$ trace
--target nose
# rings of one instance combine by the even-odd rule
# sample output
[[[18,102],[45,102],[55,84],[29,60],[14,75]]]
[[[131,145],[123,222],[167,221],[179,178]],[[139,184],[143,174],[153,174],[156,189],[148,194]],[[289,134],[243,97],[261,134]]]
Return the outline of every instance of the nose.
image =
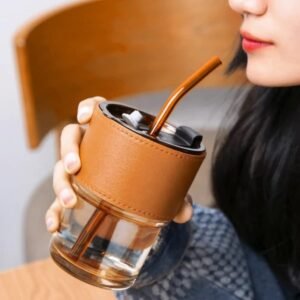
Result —
[[[267,4],[268,0],[228,0],[231,8],[238,13],[242,15],[255,15],[257,16],[265,14],[267,10],[268,6]]]

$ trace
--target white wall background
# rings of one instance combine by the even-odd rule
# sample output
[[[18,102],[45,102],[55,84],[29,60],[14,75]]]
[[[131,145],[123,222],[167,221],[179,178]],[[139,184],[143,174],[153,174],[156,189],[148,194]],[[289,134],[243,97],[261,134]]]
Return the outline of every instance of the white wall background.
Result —
[[[27,148],[25,131],[23,119],[21,100],[14,58],[14,54],[12,46],[12,38],[16,30],[22,25],[32,18],[47,10],[71,1],[67,0],[14,0],[2,2],[0,12],[0,89],[1,93],[0,120],[1,135],[0,142],[0,191],[1,195],[0,218],[0,270],[6,269],[19,265],[24,262],[22,228],[24,219],[24,211],[30,196],[40,181],[51,173],[55,160],[55,155],[54,138],[50,135],[38,150],[32,151]]]

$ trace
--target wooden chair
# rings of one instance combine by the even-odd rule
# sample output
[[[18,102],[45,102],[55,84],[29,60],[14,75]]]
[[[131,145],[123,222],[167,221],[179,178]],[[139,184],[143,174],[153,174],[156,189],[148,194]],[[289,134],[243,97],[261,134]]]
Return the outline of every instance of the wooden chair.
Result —
[[[28,139],[30,148],[36,148],[50,130],[60,128],[62,124],[74,120],[78,102],[87,97],[98,95],[113,99],[145,92],[152,92],[175,88],[183,80],[213,55],[219,55],[226,66],[232,55],[238,33],[239,17],[230,11],[225,0],[216,0],[212,3],[206,0],[103,0],[101,1],[83,1],[60,8],[35,19],[20,29],[14,40],[20,77]],[[38,187],[30,200],[26,215],[25,234],[25,255],[28,261],[47,256],[48,239],[44,225],[44,212],[52,201],[54,196],[51,187],[51,177]],[[228,78],[223,75],[225,67],[217,70],[201,83],[200,87],[216,87],[232,85],[240,75]],[[200,171],[207,175],[209,167],[209,155]],[[208,189],[208,178],[201,177],[201,190]],[[144,102],[157,104],[152,96]],[[40,232],[37,232],[37,223],[41,223]],[[205,140],[212,144],[213,137]]]
[[[175,87],[187,76],[213,55],[219,55],[226,64],[231,57],[238,30],[239,18],[230,11],[225,0],[217,0],[211,3],[206,0],[103,0],[101,1],[83,1],[60,8],[35,19],[20,29],[14,38],[23,97],[23,101],[29,146],[35,149],[47,133],[65,123],[74,120],[78,102],[89,96],[100,95],[110,99],[123,96]],[[210,75],[201,86],[219,86],[232,84],[237,77],[225,78],[222,68]]]

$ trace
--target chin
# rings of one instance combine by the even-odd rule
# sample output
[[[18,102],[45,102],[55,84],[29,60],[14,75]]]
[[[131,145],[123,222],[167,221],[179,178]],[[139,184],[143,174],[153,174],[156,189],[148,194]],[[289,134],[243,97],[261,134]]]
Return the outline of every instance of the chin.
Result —
[[[248,63],[246,70],[246,75],[249,81],[255,85],[266,87],[277,87],[300,86],[300,75],[294,76],[287,71],[285,72],[282,68],[280,73],[273,70],[278,69],[273,66],[267,66],[263,64],[256,65],[254,64]],[[264,68],[261,67],[264,65]]]
[[[296,81],[285,79],[287,78],[272,78],[272,76],[268,77],[260,76],[256,76],[253,74],[247,74],[248,81],[255,85],[263,87],[268,87],[272,88],[279,87],[289,87],[298,86],[300,85],[299,81],[295,80]]]
[[[278,83],[278,81],[273,78],[268,75],[270,74],[265,74],[261,73],[248,71],[248,69],[247,68],[246,74],[247,78],[252,84],[265,87],[274,87],[279,86]]]

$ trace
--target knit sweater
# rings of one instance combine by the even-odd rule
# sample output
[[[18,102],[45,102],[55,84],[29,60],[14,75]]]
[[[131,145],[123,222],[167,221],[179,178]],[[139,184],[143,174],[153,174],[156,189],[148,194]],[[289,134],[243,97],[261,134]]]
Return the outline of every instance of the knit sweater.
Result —
[[[127,290],[115,293],[119,300],[174,300],[181,299],[190,300],[194,299],[215,300],[269,300],[298,299],[295,291],[284,291],[282,287],[264,259],[256,253],[248,246],[241,242],[230,222],[220,210],[194,205],[194,213],[191,221],[184,224],[179,224],[172,222],[162,231],[157,243],[153,248],[134,285]]]

